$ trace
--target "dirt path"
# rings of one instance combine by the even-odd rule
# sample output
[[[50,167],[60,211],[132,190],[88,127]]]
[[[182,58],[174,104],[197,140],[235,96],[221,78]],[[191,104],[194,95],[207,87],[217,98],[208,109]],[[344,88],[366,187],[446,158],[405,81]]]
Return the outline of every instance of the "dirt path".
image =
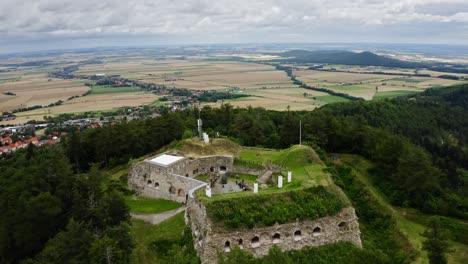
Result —
[[[160,213],[150,214],[142,214],[130,213],[133,218],[139,219],[152,224],[155,225],[160,223],[176,215],[185,210],[185,207],[180,207],[180,208],[173,210]]]

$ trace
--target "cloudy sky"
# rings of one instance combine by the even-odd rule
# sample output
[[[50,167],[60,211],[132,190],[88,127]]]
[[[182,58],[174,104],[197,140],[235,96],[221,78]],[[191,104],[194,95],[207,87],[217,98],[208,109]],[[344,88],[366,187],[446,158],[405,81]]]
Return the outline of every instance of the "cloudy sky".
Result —
[[[290,0],[237,0],[233,1],[223,0],[0,0],[0,53],[49,49],[77,48],[103,46],[146,46],[166,44],[182,44],[294,42],[316,43],[321,42],[356,42],[454,44],[468,45],[468,0]]]

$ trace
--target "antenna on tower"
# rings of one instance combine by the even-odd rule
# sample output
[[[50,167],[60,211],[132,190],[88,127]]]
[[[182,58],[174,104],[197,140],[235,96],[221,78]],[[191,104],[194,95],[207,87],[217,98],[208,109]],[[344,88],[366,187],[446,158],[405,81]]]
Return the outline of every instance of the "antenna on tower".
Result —
[[[198,111],[199,109],[199,115],[197,121],[198,131],[200,140],[201,139],[203,139],[202,130],[202,120],[200,116],[201,116],[201,110],[199,106]]]

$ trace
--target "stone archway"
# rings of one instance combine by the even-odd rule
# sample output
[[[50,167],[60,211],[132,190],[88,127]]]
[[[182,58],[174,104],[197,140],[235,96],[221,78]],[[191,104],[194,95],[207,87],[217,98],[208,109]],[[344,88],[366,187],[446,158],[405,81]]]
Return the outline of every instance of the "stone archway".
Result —
[[[171,194],[175,194],[176,192],[176,188],[173,186],[172,185],[169,189],[169,193]]]
[[[178,192],[178,196],[180,197],[184,197],[185,195],[185,191],[183,189],[179,189]]]
[[[298,231],[295,231],[294,236],[294,241],[298,241],[302,240],[302,234],[300,230],[296,230]]]
[[[226,241],[224,247],[224,252],[230,252],[231,250],[230,245],[230,241]]]
[[[279,233],[275,233],[272,238],[272,243],[275,244],[281,243],[281,235]]]
[[[254,248],[258,248],[260,245],[260,238],[258,236],[254,236],[256,237],[252,238],[251,243],[251,247]]]
[[[317,236],[321,235],[321,231],[322,231],[320,227],[315,227],[313,230],[313,236]]]
[[[344,222],[340,222],[338,225],[339,231],[348,231],[349,229],[348,223]]]

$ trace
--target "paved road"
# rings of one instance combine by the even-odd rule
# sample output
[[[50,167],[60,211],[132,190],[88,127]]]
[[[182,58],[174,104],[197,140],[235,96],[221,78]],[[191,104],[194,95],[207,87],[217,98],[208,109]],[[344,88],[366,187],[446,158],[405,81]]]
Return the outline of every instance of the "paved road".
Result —
[[[155,225],[160,223],[176,215],[185,210],[185,207],[180,207],[180,208],[173,210],[160,213],[152,214],[139,214],[131,213],[132,218],[133,217]]]

